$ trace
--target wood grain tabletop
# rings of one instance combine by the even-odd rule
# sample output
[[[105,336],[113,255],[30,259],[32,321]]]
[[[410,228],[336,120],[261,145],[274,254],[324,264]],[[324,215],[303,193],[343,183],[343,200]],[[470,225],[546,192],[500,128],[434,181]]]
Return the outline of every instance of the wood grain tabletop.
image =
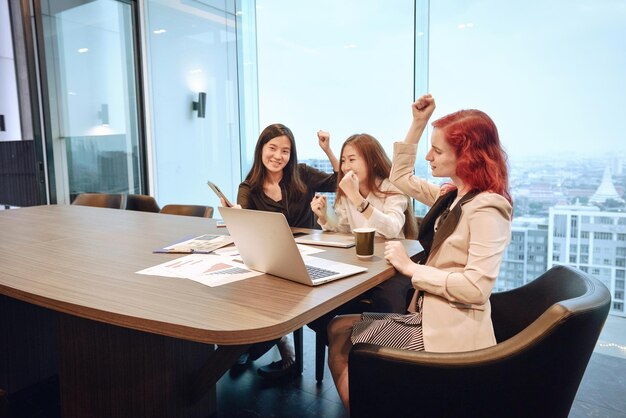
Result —
[[[183,256],[179,254],[156,254],[152,251],[181,240],[208,233],[227,234],[227,228],[217,228],[215,219],[70,205],[50,205],[0,211],[0,293],[12,298],[84,318],[138,330],[199,342],[221,344],[245,344],[278,338],[299,328],[395,274],[395,270],[383,259],[384,240],[377,238],[374,258],[364,261],[357,259],[354,248],[346,249],[327,247],[317,256],[368,267],[367,272],[315,287],[311,287],[265,274],[252,278],[216,287],[208,287],[192,280],[136,274],[140,270]],[[406,240],[404,244],[411,256],[422,249],[418,242]]]

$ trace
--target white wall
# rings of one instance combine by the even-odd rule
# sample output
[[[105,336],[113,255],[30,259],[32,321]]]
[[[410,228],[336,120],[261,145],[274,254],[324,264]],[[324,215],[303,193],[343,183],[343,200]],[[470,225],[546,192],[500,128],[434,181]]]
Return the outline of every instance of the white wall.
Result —
[[[218,206],[219,202],[206,184],[207,179],[216,182],[234,201],[236,189],[240,181],[239,166],[239,127],[235,17],[233,13],[204,6],[199,3],[148,1],[146,5],[148,10],[146,28],[152,132],[153,180],[155,196],[161,205],[174,203]],[[198,118],[196,112],[192,110],[192,102],[198,99],[198,92],[206,92],[206,118]]]

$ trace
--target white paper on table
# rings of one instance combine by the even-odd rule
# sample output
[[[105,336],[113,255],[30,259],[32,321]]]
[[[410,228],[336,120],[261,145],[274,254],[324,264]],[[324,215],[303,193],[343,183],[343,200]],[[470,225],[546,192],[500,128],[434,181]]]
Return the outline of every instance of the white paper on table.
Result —
[[[243,264],[235,261],[228,257],[211,254],[192,254],[187,256],[182,257],[136,272],[138,274],[163,276],[167,277],[184,278],[192,280],[208,286],[217,286],[260,275],[261,273],[247,269]]]
[[[189,239],[155,250],[154,252],[175,253],[182,253],[189,252],[187,253],[207,254],[219,248],[223,247],[232,243],[232,236],[205,234]]]
[[[236,246],[231,246],[223,248],[214,251],[213,253],[218,255],[233,258],[231,259],[241,260],[239,252]],[[302,255],[309,255],[325,251],[325,250],[317,247],[299,244],[297,244],[298,249]]]

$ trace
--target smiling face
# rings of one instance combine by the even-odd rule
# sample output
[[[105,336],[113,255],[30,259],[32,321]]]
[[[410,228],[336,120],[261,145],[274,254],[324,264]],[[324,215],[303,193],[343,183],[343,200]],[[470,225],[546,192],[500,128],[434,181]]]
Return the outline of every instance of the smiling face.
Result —
[[[341,170],[344,175],[351,170],[357,175],[360,184],[367,184],[368,175],[368,171],[366,163],[363,157],[357,149],[357,148],[349,144],[343,148],[341,159]]]
[[[429,161],[433,177],[448,177],[453,179],[456,178],[456,170],[457,160],[454,149],[450,146],[446,140],[442,129],[434,128],[431,138],[431,147],[426,156],[426,160]]]
[[[286,135],[281,135],[270,140],[262,147],[262,162],[265,168],[271,173],[281,173],[290,160],[291,146],[291,142]]]

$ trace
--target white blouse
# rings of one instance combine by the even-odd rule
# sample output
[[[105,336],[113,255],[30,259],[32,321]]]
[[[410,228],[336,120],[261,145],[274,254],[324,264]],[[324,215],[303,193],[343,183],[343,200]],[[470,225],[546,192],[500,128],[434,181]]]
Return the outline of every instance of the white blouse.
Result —
[[[328,215],[326,224],[319,223],[323,230],[330,231],[349,233],[356,228],[368,227],[375,228],[377,234],[387,239],[398,238],[404,238],[403,228],[405,223],[405,214],[408,204],[408,197],[404,194],[387,179],[383,179],[380,189],[384,192],[390,193],[379,196],[371,192],[366,198],[374,209],[369,219],[366,218],[363,213],[358,212],[357,208],[346,196],[342,196],[335,204],[335,217],[330,213]],[[329,207],[328,212],[333,212]]]

